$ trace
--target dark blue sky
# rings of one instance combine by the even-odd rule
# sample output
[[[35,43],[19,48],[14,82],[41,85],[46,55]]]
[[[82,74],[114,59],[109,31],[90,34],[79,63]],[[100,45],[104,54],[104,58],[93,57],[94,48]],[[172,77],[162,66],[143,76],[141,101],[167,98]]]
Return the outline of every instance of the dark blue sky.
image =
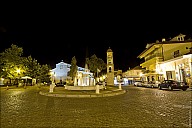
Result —
[[[192,35],[192,26],[189,18],[178,18],[178,14],[186,14],[182,12],[178,13],[168,12],[164,13],[158,13],[147,11],[141,11],[133,13],[129,12],[127,13],[125,9],[124,12],[119,11],[113,12],[91,13],[91,15],[85,14],[80,12],[76,12],[72,14],[60,13],[55,13],[56,11],[51,12],[51,11],[44,13],[44,11],[33,13],[19,13],[15,14],[1,15],[0,34],[0,52],[4,51],[5,48],[9,48],[12,43],[24,48],[24,57],[29,55],[38,60],[38,63],[54,65],[62,60],[65,62],[70,63],[73,56],[75,56],[79,66],[84,66],[86,52],[86,48],[88,48],[89,56],[95,54],[106,62],[106,52],[109,47],[113,50],[114,58],[114,63],[115,69],[121,69],[124,71],[139,65],[140,61],[137,57],[145,48],[148,43],[152,43],[163,38],[168,38],[173,37],[181,33],[183,34]]]

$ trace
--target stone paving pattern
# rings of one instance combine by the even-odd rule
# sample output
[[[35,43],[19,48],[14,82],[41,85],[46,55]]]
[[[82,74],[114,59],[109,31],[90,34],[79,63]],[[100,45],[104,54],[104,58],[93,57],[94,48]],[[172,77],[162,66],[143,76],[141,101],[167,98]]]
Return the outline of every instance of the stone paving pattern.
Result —
[[[149,88],[137,87],[129,85],[121,88],[127,91],[126,93],[119,95],[107,97],[81,98],[53,97],[41,95],[40,96],[39,92],[42,88],[32,87],[11,89],[7,90],[3,87],[1,87],[1,128],[70,128],[87,127],[115,127],[141,128],[155,127],[170,128],[174,127],[185,128],[191,128],[191,105],[192,95],[191,90],[183,91],[172,91],[153,89]]]

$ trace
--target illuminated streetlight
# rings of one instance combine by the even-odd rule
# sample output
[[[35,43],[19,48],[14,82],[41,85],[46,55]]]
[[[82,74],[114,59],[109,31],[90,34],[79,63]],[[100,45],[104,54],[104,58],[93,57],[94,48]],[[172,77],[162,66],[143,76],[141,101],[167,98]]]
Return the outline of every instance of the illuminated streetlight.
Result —
[[[20,69],[17,69],[16,71],[19,75],[20,73]]]

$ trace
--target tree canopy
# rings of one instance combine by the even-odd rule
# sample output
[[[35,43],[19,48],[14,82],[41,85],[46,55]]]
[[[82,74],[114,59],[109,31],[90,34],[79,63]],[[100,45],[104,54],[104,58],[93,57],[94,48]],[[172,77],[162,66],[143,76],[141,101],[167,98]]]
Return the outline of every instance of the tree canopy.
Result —
[[[50,68],[47,64],[45,65],[41,65],[37,62],[38,61],[30,56],[26,57],[22,56],[23,54],[23,48],[16,45],[12,44],[10,48],[6,49],[5,50],[4,52],[0,53],[0,77],[11,79],[14,79],[19,78],[25,76],[29,76],[33,78],[39,79],[42,82],[49,82],[48,80],[50,76],[49,74],[50,70]]]
[[[69,72],[69,76],[72,77],[73,80],[75,76],[76,76],[78,68],[77,63],[76,57],[74,56],[71,61],[70,71]]]
[[[96,77],[96,73],[99,72],[100,72],[105,69],[106,69],[106,63],[100,58],[98,58],[95,54],[93,55],[89,58],[86,59],[86,63],[87,63],[90,70],[91,71],[93,72],[95,77]]]

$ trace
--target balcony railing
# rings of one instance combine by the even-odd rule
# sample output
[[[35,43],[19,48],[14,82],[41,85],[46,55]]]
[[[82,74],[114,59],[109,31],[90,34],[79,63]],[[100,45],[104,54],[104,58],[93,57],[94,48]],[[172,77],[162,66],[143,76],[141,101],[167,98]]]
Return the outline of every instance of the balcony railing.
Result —
[[[154,58],[155,57],[161,57],[162,59],[162,54],[161,53],[157,53],[155,54],[154,54],[146,58],[145,61],[147,61]]]

